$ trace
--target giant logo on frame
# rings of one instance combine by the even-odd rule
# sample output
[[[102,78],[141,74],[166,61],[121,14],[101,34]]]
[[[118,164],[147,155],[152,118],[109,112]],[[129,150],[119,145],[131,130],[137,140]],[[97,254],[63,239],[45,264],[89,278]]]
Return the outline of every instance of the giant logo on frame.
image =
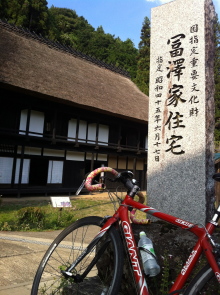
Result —
[[[142,274],[142,273],[139,262],[137,251],[136,251],[129,223],[123,220],[122,225],[124,232],[129,253],[132,265],[134,271],[138,277],[138,283],[140,290],[140,295],[142,294],[142,292],[146,291],[147,287],[146,281]]]
[[[134,271],[139,275],[137,276],[142,276],[141,269],[139,264],[138,257],[137,253],[134,247],[134,242],[131,233],[130,229],[130,225],[125,221],[123,221],[122,224],[124,231],[127,244],[129,252],[131,259],[132,264]]]

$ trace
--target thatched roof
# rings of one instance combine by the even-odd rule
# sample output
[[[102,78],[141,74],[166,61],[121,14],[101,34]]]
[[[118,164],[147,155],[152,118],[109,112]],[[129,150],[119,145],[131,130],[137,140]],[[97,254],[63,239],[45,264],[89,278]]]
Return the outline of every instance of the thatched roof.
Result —
[[[22,34],[22,30],[16,30],[12,27],[0,22],[0,86],[6,86],[14,87],[30,91],[36,94],[43,94],[45,99],[51,99],[58,100],[62,102],[108,114],[117,116],[131,120],[146,122],[148,121],[148,97],[140,91],[134,83],[126,77],[120,74],[99,66],[91,62],[67,52],[62,51],[48,44],[43,43],[39,39],[35,39],[27,34]]]

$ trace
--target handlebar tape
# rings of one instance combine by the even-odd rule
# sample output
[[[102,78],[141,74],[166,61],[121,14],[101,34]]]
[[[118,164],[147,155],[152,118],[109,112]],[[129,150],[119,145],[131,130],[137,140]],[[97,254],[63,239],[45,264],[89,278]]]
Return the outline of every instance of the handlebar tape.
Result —
[[[85,186],[88,191],[94,191],[101,190],[105,189],[105,185],[102,183],[97,184],[93,185],[92,186],[92,181],[95,176],[102,172],[109,172],[116,176],[118,175],[118,173],[117,171],[110,167],[100,167],[91,172],[87,177],[85,182]]]
[[[151,222],[151,220],[149,219],[139,219],[135,217],[136,211],[138,209],[133,209],[130,213],[130,217],[131,221],[135,224],[150,224]]]
[[[151,223],[151,220],[147,219],[139,219],[135,217],[135,216],[137,209],[134,209],[134,207],[130,213],[130,218],[133,223],[138,224],[147,224]],[[139,198],[138,202],[143,204],[145,200],[145,198],[142,192],[138,191],[140,192],[137,192],[137,195]]]

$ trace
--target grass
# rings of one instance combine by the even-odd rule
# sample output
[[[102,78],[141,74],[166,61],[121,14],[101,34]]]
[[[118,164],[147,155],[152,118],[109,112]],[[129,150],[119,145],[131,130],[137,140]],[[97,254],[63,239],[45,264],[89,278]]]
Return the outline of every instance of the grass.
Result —
[[[23,201],[14,203],[2,203],[0,210],[0,230],[38,230],[59,229],[63,228],[67,226],[71,223],[82,217],[90,215],[99,215],[103,216],[107,215],[111,215],[115,212],[112,204],[108,199],[102,200],[79,199],[81,198],[71,201],[73,207],[69,208],[53,208],[49,202],[45,201]],[[36,211],[37,211],[38,215],[36,219]]]
[[[108,197],[102,198],[91,197],[93,198],[78,197],[72,200],[71,201],[72,207],[68,208],[53,208],[50,202],[45,200],[38,201],[37,198],[33,201],[28,201],[21,200],[14,203],[10,202],[2,202],[0,209],[0,231],[28,231],[51,230],[61,229],[81,218],[86,216],[90,216],[94,215],[99,216],[113,215],[115,211],[113,205]],[[146,215],[138,211],[137,218],[146,218]]]

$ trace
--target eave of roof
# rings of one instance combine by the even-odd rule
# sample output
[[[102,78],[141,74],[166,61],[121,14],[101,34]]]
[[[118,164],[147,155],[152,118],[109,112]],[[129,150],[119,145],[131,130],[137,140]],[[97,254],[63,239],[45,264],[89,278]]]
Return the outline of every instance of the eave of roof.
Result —
[[[109,70],[65,52],[62,52],[38,41],[6,28],[0,24],[0,82],[9,85],[56,99],[61,100],[65,103],[69,103],[82,108],[87,108],[113,115],[122,117],[137,121],[148,122],[148,97],[140,91],[136,85],[128,78]]]

